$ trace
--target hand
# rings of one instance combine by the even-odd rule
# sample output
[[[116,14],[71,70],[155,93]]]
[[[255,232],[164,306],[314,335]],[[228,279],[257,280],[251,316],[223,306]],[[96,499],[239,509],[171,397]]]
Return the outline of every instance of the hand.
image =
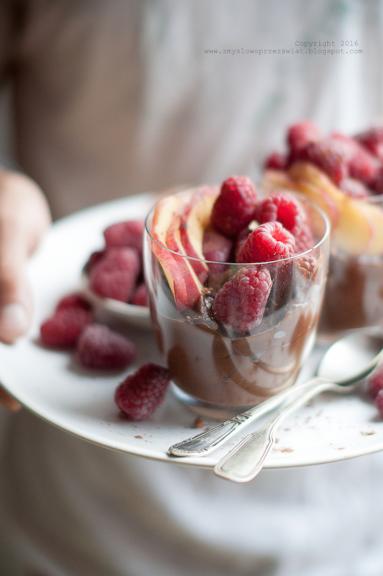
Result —
[[[50,222],[50,214],[46,200],[41,190],[33,181],[26,177],[9,171],[0,170],[0,341],[10,344],[27,331],[32,317],[32,297],[26,274],[26,263],[28,258],[37,246]],[[13,410],[18,404],[0,389],[0,402]]]

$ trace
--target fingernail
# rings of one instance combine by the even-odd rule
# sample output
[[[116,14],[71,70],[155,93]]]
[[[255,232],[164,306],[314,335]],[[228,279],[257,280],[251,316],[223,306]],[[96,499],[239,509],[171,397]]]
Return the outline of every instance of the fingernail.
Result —
[[[23,306],[17,303],[13,303],[5,306],[0,310],[0,338],[3,338],[7,340],[12,340],[26,331],[28,327],[28,320],[26,312]]]

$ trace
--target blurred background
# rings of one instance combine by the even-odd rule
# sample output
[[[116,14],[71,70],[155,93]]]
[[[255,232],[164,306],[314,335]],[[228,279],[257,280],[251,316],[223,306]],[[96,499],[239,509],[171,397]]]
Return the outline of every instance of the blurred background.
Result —
[[[353,133],[383,119],[383,2],[379,0],[267,0],[110,0],[1,0],[0,5],[0,165],[26,173],[45,193],[55,219],[84,207],[118,197],[190,183],[219,182],[232,173],[256,176],[265,155],[273,149],[283,149],[286,126],[306,117],[316,122],[324,132],[335,130]],[[0,573],[6,576],[197,576],[379,576],[383,575],[381,479],[383,464],[381,455],[317,468],[265,472],[256,483],[244,488],[225,484],[207,474],[116,455],[85,444],[53,429],[24,411],[12,416],[0,409],[1,482],[0,515],[4,553],[0,553]],[[5,565],[5,553],[13,558]]]

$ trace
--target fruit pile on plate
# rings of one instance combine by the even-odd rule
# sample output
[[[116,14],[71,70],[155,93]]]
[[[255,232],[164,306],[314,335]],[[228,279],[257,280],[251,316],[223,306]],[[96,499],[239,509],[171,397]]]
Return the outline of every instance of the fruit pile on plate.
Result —
[[[197,312],[205,307],[212,321],[216,323],[229,335],[247,334],[260,325],[264,317],[292,294],[297,277],[308,283],[313,282],[319,265],[313,256],[307,254],[317,240],[313,234],[306,211],[301,201],[288,192],[273,194],[265,198],[260,196],[250,178],[243,176],[236,176],[225,179],[220,188],[206,186],[162,199],[155,207],[150,226],[152,251],[160,266],[176,308],[181,313],[193,310]],[[301,254],[300,258],[291,258]]]
[[[263,184],[266,189],[282,189],[299,191],[304,194],[326,212],[332,224],[334,245],[339,249],[349,254],[356,255],[365,254],[373,256],[383,254],[383,209],[377,197],[383,193],[383,128],[374,128],[352,137],[337,132],[324,136],[314,124],[306,121],[291,126],[287,133],[287,150],[286,154],[272,153],[266,160],[265,165],[266,171]]]
[[[125,335],[99,323],[89,302],[79,293],[71,293],[60,299],[51,315],[40,325],[40,341],[42,345],[48,348],[68,353],[72,352],[75,365],[87,370],[120,372],[130,367],[136,358],[136,346],[132,340]],[[115,403],[122,414],[130,420],[138,421],[148,418],[163,401],[170,381],[170,375],[167,368],[153,364],[145,364],[134,373],[128,375],[117,387],[115,391]]]

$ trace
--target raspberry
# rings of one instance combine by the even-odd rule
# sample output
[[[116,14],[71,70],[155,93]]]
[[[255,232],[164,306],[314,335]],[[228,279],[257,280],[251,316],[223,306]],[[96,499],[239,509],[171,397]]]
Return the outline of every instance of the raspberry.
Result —
[[[55,312],[65,309],[72,308],[81,308],[85,310],[91,310],[91,305],[84,297],[81,293],[72,293],[60,299],[56,306]]]
[[[128,302],[132,296],[140,269],[140,260],[137,251],[131,248],[109,248],[101,260],[95,264],[90,273],[90,286],[92,290],[100,296],[110,298],[121,301]]]
[[[76,353],[76,358],[81,365],[87,368],[102,370],[120,370],[125,368],[131,364],[135,358],[136,354],[136,347],[132,341],[102,325],[96,324],[91,324],[85,328],[78,341]]]
[[[251,231],[249,227],[245,227],[239,234],[236,242],[234,254],[235,256],[235,261],[238,261],[238,256],[248,237]],[[257,227],[255,225],[254,229]]]
[[[211,223],[217,231],[228,237],[234,237],[252,220],[256,199],[256,191],[254,186],[249,178],[242,176],[237,176],[226,179],[222,184],[220,193],[214,204],[211,217]]]
[[[144,227],[144,222],[139,220],[131,220],[117,223],[111,225],[104,230],[104,236],[107,247],[128,247],[136,249],[140,253],[142,253],[142,247]]]
[[[383,162],[383,127],[376,127],[368,130],[355,136],[355,139],[366,149],[374,156]]]
[[[232,241],[224,236],[213,230],[207,230],[204,235],[203,242],[203,254],[205,259],[212,262],[228,262],[232,247]]]
[[[340,184],[340,189],[348,196],[352,198],[359,199],[367,198],[370,194],[368,188],[361,182],[352,178],[345,178]]]
[[[41,325],[40,330],[41,341],[46,346],[60,348],[74,348],[81,334],[85,328],[92,320],[92,315],[90,311],[80,307],[68,307],[57,311]]]
[[[300,150],[305,147],[311,142],[317,141],[321,137],[320,132],[316,125],[309,121],[302,121],[304,122],[297,123],[289,127],[287,133],[287,143],[290,151],[293,156],[294,154]]]
[[[285,155],[278,152],[273,152],[265,159],[264,164],[264,169],[285,170],[287,167],[287,159]]]
[[[255,212],[256,219],[262,223],[273,221],[279,221],[288,231],[292,233],[295,238],[295,249],[296,253],[302,252],[313,246],[314,242],[305,211],[301,204],[292,194],[286,193],[279,193],[262,200],[258,205]]]
[[[380,390],[375,398],[375,400],[374,401],[377,408],[382,419],[383,417],[383,391],[381,390]]]
[[[348,176],[348,163],[349,157],[345,153],[344,145],[341,142],[327,138],[323,140],[309,143],[305,148],[299,150],[295,156],[295,160],[310,162],[326,173],[335,184],[339,184],[342,180]]]
[[[306,255],[301,258],[297,259],[295,262],[299,272],[304,278],[306,280],[311,282],[315,280],[319,269],[319,265],[318,261],[314,256],[310,255]]]
[[[379,168],[379,165],[374,157],[365,151],[361,148],[355,155],[351,160],[349,164],[349,168],[350,176],[355,179],[368,185],[375,179]]]
[[[304,223],[301,227],[293,230],[292,233],[295,239],[295,253],[298,254],[306,251],[313,247],[314,243],[314,239],[310,228],[308,223]]]
[[[330,138],[338,147],[339,151],[347,163],[350,176],[368,185],[375,179],[379,166],[379,164],[375,158],[353,138],[339,133],[333,133]]]
[[[89,274],[90,272],[97,263],[104,257],[106,253],[105,249],[101,250],[100,250],[92,252],[87,261],[84,267],[84,271]]]
[[[139,306],[147,307],[148,305],[148,298],[147,289],[145,283],[143,283],[139,285],[135,291],[131,300],[131,304]]]
[[[368,392],[372,399],[375,399],[378,394],[383,388],[383,366],[378,366],[367,380],[367,386]]]
[[[292,194],[285,192],[281,193],[278,193],[266,198],[258,203],[255,212],[255,216],[258,222],[263,223],[273,221],[279,221],[286,229],[292,233],[299,228],[301,228],[307,221],[307,217],[304,209],[301,203]]]
[[[295,240],[291,233],[286,230],[280,222],[268,222],[257,227],[254,231],[250,233],[246,241],[239,252],[237,262],[247,263],[268,262],[285,258],[293,255],[295,250]]]
[[[374,193],[378,195],[383,194],[383,166],[381,166],[378,171],[374,180],[371,184],[371,187]]]
[[[115,402],[118,407],[130,420],[137,421],[144,420],[151,416],[157,407],[162,403],[168,386],[170,381],[170,373],[168,369],[154,364],[147,364],[142,366],[139,370],[125,379],[117,388],[115,392]]]
[[[238,272],[228,281],[223,286],[218,292],[213,303],[213,312],[216,320],[228,328],[233,330],[238,333],[248,332],[262,322],[264,312],[270,293],[272,285],[271,277],[269,272],[266,268],[258,267],[251,268],[243,268]]]

